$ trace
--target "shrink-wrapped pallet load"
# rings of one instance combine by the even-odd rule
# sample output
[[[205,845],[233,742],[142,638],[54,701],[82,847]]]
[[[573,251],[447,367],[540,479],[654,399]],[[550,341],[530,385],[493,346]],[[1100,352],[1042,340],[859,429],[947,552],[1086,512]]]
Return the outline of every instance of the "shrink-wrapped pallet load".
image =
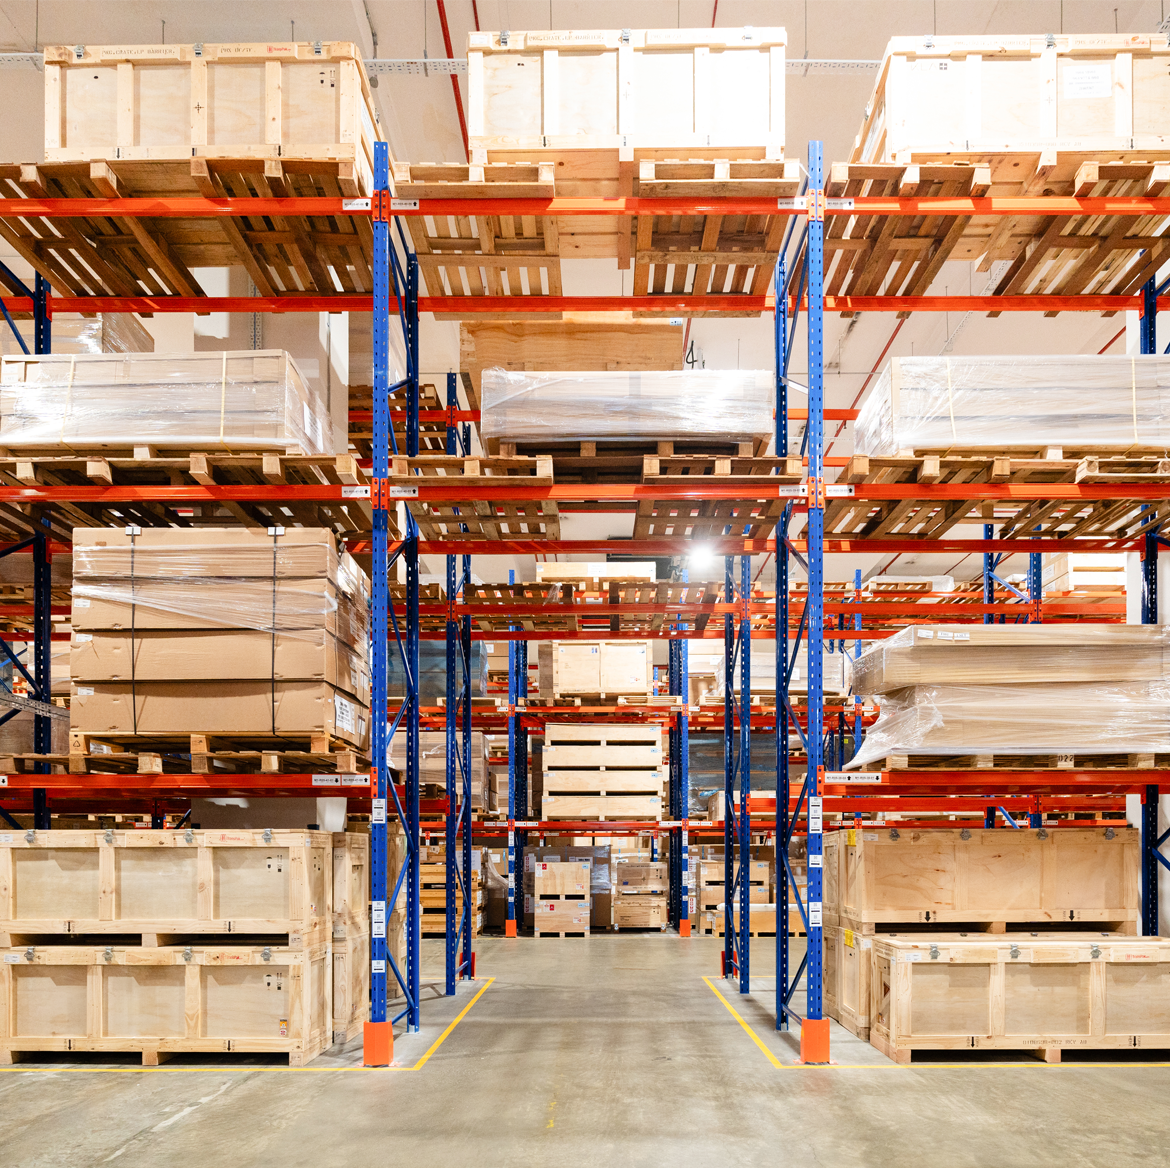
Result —
[[[335,738],[361,750],[366,744],[369,718],[368,627],[369,580],[346,553],[338,553],[333,532],[316,528],[233,529],[75,529],[72,622],[72,730],[87,735],[161,735],[212,734]]]
[[[861,408],[855,429],[855,453],[872,457],[929,451],[1002,454],[1060,448],[1124,452],[1136,448],[1161,449],[1170,444],[1170,360],[1156,355],[1004,356],[902,357],[891,360]]]
[[[649,372],[519,372],[494,368],[483,371],[481,386],[481,434],[486,444],[503,440],[515,442],[581,440],[621,441],[718,439],[723,442],[760,440],[771,434],[774,392],[773,374],[765,370],[729,371],[706,370]]]
[[[96,353],[4,356],[0,369],[0,445],[24,453],[56,453],[146,446],[225,453],[274,450],[292,455],[332,453],[332,427],[325,397],[288,354],[279,350],[256,351],[188,353]]]

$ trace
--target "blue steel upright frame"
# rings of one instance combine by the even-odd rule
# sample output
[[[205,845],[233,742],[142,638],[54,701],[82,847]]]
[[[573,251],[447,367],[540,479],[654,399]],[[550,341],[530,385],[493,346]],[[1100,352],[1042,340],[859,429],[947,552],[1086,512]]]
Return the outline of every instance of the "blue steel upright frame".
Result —
[[[670,750],[669,781],[670,817],[681,824],[670,832],[670,919],[680,936],[689,936],[691,931],[689,892],[689,735],[688,698],[689,690],[688,643],[685,637],[676,637],[668,642],[668,672],[669,694],[681,697],[681,707],[671,725],[669,733]],[[681,583],[690,583],[686,569],[682,571]],[[675,627],[680,631],[685,631],[687,624],[683,621]]]
[[[392,1057],[392,1041],[382,1037],[382,1030],[405,1017],[408,1032],[419,1029],[420,947],[419,845],[419,589],[418,530],[408,510],[403,542],[392,557],[389,552],[390,509],[396,505],[388,483],[390,453],[398,451],[390,417],[390,398],[396,394],[406,397],[406,455],[417,456],[419,443],[419,343],[417,259],[403,241],[401,257],[393,239],[387,144],[376,142],[372,204],[373,250],[373,423],[371,497],[373,519],[371,603],[371,786],[371,1006],[365,1058],[367,1064],[382,1065]],[[406,883],[406,970],[399,969],[388,951],[387,932],[392,909]],[[391,723],[388,719],[387,669],[391,630],[403,667],[406,694]],[[405,832],[405,860],[393,888],[389,888],[388,818],[391,801]],[[403,330],[407,375],[392,385],[389,379],[391,287],[397,316]],[[405,637],[390,600],[389,572],[400,556],[406,571]],[[406,732],[404,794],[400,798],[389,767],[389,752],[393,734]],[[392,973],[401,988],[406,1005],[395,1017],[388,1017],[388,978]]]
[[[523,863],[523,852],[527,839],[527,832],[516,828],[517,820],[528,820],[528,735],[522,719],[528,696],[528,674],[527,641],[509,640],[508,721],[508,766],[509,784],[508,807],[508,899],[505,936],[516,936],[518,931],[517,900],[517,854]],[[509,570],[509,584],[515,584],[515,571]],[[519,625],[509,625],[511,631],[518,631]]]

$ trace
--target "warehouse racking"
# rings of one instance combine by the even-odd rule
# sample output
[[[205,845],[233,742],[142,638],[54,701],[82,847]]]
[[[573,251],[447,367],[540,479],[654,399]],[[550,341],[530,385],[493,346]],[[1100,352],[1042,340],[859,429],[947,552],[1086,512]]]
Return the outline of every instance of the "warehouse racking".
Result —
[[[1149,280],[1138,294],[1059,296],[825,296],[823,279],[825,223],[836,216],[959,218],[966,216],[1153,216],[1170,214],[1170,199],[1145,196],[866,196],[826,199],[820,144],[810,143],[807,190],[795,198],[393,199],[386,146],[378,143],[373,197],[12,198],[0,200],[0,216],[50,226],[67,218],[82,237],[99,222],[194,217],[369,218],[373,250],[373,292],[227,298],[163,296],[52,296],[41,273],[34,293],[0,270],[9,314],[37,314],[46,327],[54,311],[374,311],[374,393],[371,471],[356,482],[238,483],[134,486],[110,481],[0,486],[0,503],[40,507],[47,518],[61,505],[111,510],[146,505],[238,504],[260,517],[283,504],[369,507],[369,529],[352,535],[352,546],[373,555],[373,708],[385,709],[387,653],[401,653],[409,680],[417,676],[419,638],[442,637],[448,645],[448,699],[441,717],[449,739],[447,799],[425,807],[419,792],[418,735],[424,716],[413,681],[389,725],[375,718],[372,777],[346,789],[371,798],[374,888],[385,888],[385,818],[395,812],[407,827],[408,940],[406,970],[388,969],[384,935],[373,939],[373,1025],[385,1029],[368,1036],[367,1061],[376,1061],[385,1039],[387,978],[397,977],[405,993],[407,1027],[419,1026],[418,841],[422,813],[444,816],[449,856],[461,841],[461,864],[448,874],[447,989],[474,972],[467,913],[454,925],[455,887],[469,887],[471,821],[466,743],[471,721],[468,664],[471,641],[484,636],[509,640],[509,919],[514,923],[515,853],[529,830],[595,831],[597,825],[543,823],[527,819],[526,734],[544,715],[526,702],[528,640],[615,635],[612,630],[525,630],[521,605],[494,607],[492,630],[471,629],[486,607],[460,597],[470,576],[469,553],[631,552],[630,542],[470,537],[457,509],[444,539],[423,539],[408,506],[401,533],[394,518],[399,500],[467,508],[535,503],[628,510],[642,501],[787,500],[775,537],[726,533],[711,549],[726,560],[722,602],[619,605],[612,619],[664,617],[659,629],[632,628],[625,635],[669,637],[671,694],[687,693],[687,639],[722,635],[725,647],[725,840],[729,886],[746,886],[746,871],[733,868],[733,845],[746,848],[757,829],[775,834],[779,851],[796,830],[807,832],[810,856],[819,856],[823,815],[884,811],[975,813],[990,805],[1014,816],[1068,806],[1114,811],[1125,793],[1143,796],[1143,920],[1156,932],[1158,847],[1157,794],[1170,783],[1165,769],[934,771],[857,777],[821,766],[843,751],[825,736],[824,715],[856,712],[823,704],[819,646],[846,630],[825,627],[826,617],[854,617],[854,638],[890,630],[857,628],[858,620],[937,620],[952,606],[914,601],[827,601],[822,569],[825,552],[922,550],[922,538],[825,535],[825,508],[831,498],[1023,507],[1037,501],[1074,507],[1148,505],[1149,517],[1076,542],[1077,550],[1143,550],[1146,619],[1156,619],[1157,532],[1170,491],[1166,483],[826,483],[823,424],[847,412],[824,410],[821,343],[824,311],[1143,311],[1142,350],[1153,352],[1160,293]],[[786,215],[804,226],[791,274],[784,248],[772,296],[739,293],[693,298],[671,292],[624,297],[524,296],[524,312],[625,309],[681,314],[691,311],[775,311],[777,359],[777,462],[786,454],[789,421],[805,420],[807,451],[794,476],[758,475],[754,483],[525,485],[522,479],[467,476],[447,481],[390,474],[397,421],[406,437],[406,459],[417,457],[421,423],[447,423],[449,454],[467,443],[473,412],[455,410],[450,387],[440,418],[420,412],[418,317],[421,312],[513,312],[518,298],[421,296],[418,264],[402,230],[400,217],[424,215]],[[116,800],[161,814],[191,795],[319,793],[321,775],[53,775],[40,773],[9,775],[5,805],[47,816],[49,805],[82,809]],[[820,998],[819,869],[809,865],[807,1011],[798,1019],[789,1004],[803,969],[790,976],[786,930],[777,930],[776,1026],[797,1018],[806,1061],[828,1058],[827,1027]],[[628,709],[621,716],[667,719],[672,735],[671,818],[656,828],[671,835],[673,921],[687,933],[685,878],[691,824],[687,815],[686,735],[697,720],[682,700],[677,711]],[[750,701],[750,643],[778,630],[796,633],[790,658],[785,637],[777,638],[778,664],[790,668],[804,640],[810,677],[806,711],[786,701],[778,719],[761,718]],[[772,820],[750,792],[751,730],[767,728],[777,736],[777,793]],[[796,314],[807,313],[810,401],[806,412],[788,408],[786,375]],[[724,968],[745,994],[751,983],[746,894],[734,923],[728,891]],[[932,547],[987,554],[1068,549],[1056,537],[999,539],[986,532],[984,540],[932,540]],[[417,559],[422,552],[448,556],[446,605],[421,605]],[[773,598],[754,600],[749,576],[751,554],[776,553],[779,581]],[[1019,613],[1019,606],[996,597],[990,566],[982,605],[963,600],[963,618]],[[392,313],[403,333],[407,375],[391,385],[387,371]],[[794,798],[788,780],[791,732],[806,745],[806,780]],[[393,732],[407,737],[405,782],[392,782],[385,748]],[[36,653],[46,652],[48,575],[32,612]],[[795,629],[790,558],[803,556],[809,581]],[[685,552],[683,537],[654,537],[633,546],[648,555]],[[406,569],[400,608],[387,572],[400,561]],[[800,511],[808,515],[804,537],[790,537],[788,527]],[[644,831],[645,824],[605,824],[605,834]],[[737,662],[742,675],[738,706],[730,682]],[[738,809],[731,804],[736,771],[742,776]],[[1060,606],[1043,602],[1043,618]]]

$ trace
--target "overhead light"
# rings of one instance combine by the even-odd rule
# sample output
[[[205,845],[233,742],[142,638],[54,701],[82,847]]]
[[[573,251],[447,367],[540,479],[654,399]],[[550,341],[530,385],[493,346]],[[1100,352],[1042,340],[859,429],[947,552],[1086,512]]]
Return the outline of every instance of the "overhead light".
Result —
[[[709,567],[715,558],[712,549],[706,545],[698,545],[689,555],[689,566],[696,569]]]

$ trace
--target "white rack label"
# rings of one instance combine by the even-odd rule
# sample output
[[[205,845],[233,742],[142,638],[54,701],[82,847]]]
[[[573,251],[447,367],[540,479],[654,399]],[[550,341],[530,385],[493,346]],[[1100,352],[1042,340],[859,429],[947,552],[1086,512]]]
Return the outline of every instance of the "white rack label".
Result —
[[[850,783],[873,784],[882,782],[882,772],[869,772],[825,771],[824,778],[825,783]]]
[[[385,486],[384,490],[387,496],[393,498],[419,498],[419,491],[418,487],[397,485],[390,484]]]
[[[777,198],[777,210],[786,210],[807,211],[808,202],[806,196],[798,196],[790,198]]]
[[[854,198],[849,198],[826,198],[824,202],[826,210],[855,210]]]
[[[829,484],[825,486],[826,497],[851,497],[855,496],[855,486],[847,484]]]
[[[823,918],[822,911],[822,902],[808,902],[808,922],[810,927],[821,927]]]
[[[358,485],[342,485],[342,498],[370,498],[370,489],[368,485],[364,486]]]
[[[352,774],[340,774],[340,785],[345,786],[362,787],[367,786],[370,782],[370,775],[363,773],[356,773]]]
[[[0,787],[7,787],[9,784],[7,775],[0,775]]]
[[[777,488],[779,498],[804,498],[807,494],[807,488],[802,484],[797,484],[793,485],[779,485]]]
[[[372,936],[379,937],[385,938],[386,934],[386,901],[372,901]]]
[[[810,796],[808,800],[808,832],[822,833],[823,828],[823,798],[818,796]]]
[[[819,854],[808,856],[808,866],[814,868],[823,868],[823,855]]]
[[[387,962],[383,959],[373,959],[371,962],[371,972],[377,974],[385,974],[387,971]]]
[[[391,198],[390,203],[391,207],[391,211],[405,211],[418,210],[420,205],[419,199]]]
[[[371,209],[371,200],[368,196],[358,198],[343,198],[342,203],[343,207],[343,211],[367,211]]]
[[[372,822],[376,824],[385,824],[387,812],[387,800],[383,798],[374,798],[372,801]]]

